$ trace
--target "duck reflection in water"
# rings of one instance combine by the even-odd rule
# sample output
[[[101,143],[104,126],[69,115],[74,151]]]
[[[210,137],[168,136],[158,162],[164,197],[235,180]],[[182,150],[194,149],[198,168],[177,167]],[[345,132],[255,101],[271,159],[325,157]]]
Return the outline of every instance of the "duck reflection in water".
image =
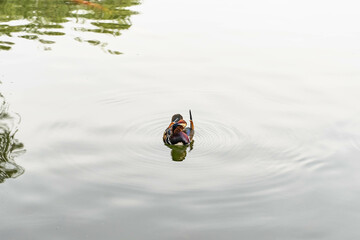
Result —
[[[17,127],[20,121],[20,117],[16,114],[12,114],[8,112],[8,108],[6,103],[2,95],[0,93],[0,156],[0,183],[4,182],[8,178],[15,178],[23,174],[24,170],[22,167],[15,163],[14,158],[19,155],[25,152],[23,144],[14,138],[17,131]]]
[[[189,153],[193,148],[194,140],[188,145],[183,146],[179,145],[166,145],[167,147],[171,149],[171,154],[173,162],[174,161],[181,161],[185,160],[185,159],[187,155],[187,149],[190,148]]]
[[[190,127],[186,127],[187,123],[180,114],[176,114],[172,116],[171,122],[167,129],[164,131],[163,138],[165,145],[172,149],[171,153],[173,161],[180,161],[184,160],[187,154],[186,150],[190,146],[190,152],[193,148],[194,125],[192,118],[191,110],[189,110],[190,118]]]

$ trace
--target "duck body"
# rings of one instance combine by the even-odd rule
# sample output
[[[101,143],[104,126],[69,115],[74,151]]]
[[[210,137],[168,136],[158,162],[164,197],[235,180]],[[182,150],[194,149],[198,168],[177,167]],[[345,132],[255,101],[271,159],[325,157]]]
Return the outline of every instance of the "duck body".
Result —
[[[189,111],[190,113],[190,127],[186,127],[187,123],[183,119],[183,117],[179,114],[177,114],[173,115],[171,122],[167,129],[165,131],[163,136],[163,140],[165,144],[172,145],[189,145],[191,142],[193,138],[194,134],[194,125],[192,119],[191,111]]]
[[[165,143],[171,145],[186,145],[190,144],[190,141],[187,135],[183,132],[178,132],[180,133],[171,135]]]

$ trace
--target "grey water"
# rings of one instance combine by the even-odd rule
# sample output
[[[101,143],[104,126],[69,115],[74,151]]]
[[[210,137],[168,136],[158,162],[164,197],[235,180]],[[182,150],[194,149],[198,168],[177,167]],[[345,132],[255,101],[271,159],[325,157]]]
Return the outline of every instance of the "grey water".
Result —
[[[36,1],[0,0],[0,213],[0,238],[9,240],[28,239],[92,239],[180,239],[319,239],[323,240],[356,239],[360,238],[360,108],[360,62],[359,3],[355,1],[224,1],[172,1],[158,0],[94,1],[90,4],[79,0],[61,1],[40,0]],[[188,109],[192,110],[195,127],[194,144],[186,149],[172,149],[163,144],[162,135],[173,114],[180,113],[189,121]]]

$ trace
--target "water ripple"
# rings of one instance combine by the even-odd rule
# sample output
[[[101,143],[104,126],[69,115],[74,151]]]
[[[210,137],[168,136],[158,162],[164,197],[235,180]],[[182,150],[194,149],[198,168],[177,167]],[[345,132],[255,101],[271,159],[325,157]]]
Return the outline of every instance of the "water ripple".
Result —
[[[73,104],[62,115],[67,116],[74,112],[78,112],[77,117],[66,121],[62,124],[52,124],[50,129],[56,137],[53,149],[62,149],[60,154],[57,150],[56,155],[67,160],[63,162],[65,170],[72,169],[77,176],[96,182],[100,180],[112,184],[121,184],[125,187],[133,189],[149,189],[163,192],[192,191],[198,189],[221,188],[227,191],[239,189],[245,194],[244,201],[253,196],[264,196],[277,193],[295,186],[298,178],[297,171],[317,169],[324,163],[317,157],[324,152],[308,151],[308,146],[302,142],[307,136],[300,135],[298,130],[274,124],[265,125],[260,122],[251,122],[245,118],[239,119],[225,112],[217,113],[200,110],[203,102],[198,103],[190,100],[194,118],[195,132],[193,149],[186,149],[186,156],[183,162],[173,162],[171,151],[162,141],[163,132],[170,122],[174,107],[171,103],[161,101],[168,98],[173,94],[166,91],[115,91],[97,95]],[[201,93],[209,99],[213,96],[208,92],[197,92],[198,98],[201,99]],[[187,110],[176,110],[182,114],[185,120],[188,120]],[[231,95],[227,95],[226,101],[233,101]],[[185,95],[184,99],[191,98],[191,94]],[[216,93],[219,99],[223,96]]]
[[[195,132],[193,149],[187,153],[187,159],[193,161],[192,167],[201,167],[205,168],[221,163],[226,160],[228,156],[234,155],[242,149],[249,137],[245,134],[239,132],[236,128],[229,126],[217,121],[197,120],[194,119],[195,125]],[[171,115],[164,113],[159,113],[153,118],[149,119],[145,122],[140,118],[134,118],[139,120],[132,121],[127,127],[126,131],[122,137],[124,140],[124,148],[129,155],[141,158],[145,163],[149,163],[155,167],[158,165],[168,165],[169,156],[164,156],[164,152],[169,152],[162,142],[162,136],[163,132],[168,125]],[[215,159],[215,156],[220,157]]]
[[[360,116],[359,114],[355,116],[352,119],[348,120],[344,127],[344,133],[343,133],[346,139],[350,141],[351,146],[358,150],[360,150]]]

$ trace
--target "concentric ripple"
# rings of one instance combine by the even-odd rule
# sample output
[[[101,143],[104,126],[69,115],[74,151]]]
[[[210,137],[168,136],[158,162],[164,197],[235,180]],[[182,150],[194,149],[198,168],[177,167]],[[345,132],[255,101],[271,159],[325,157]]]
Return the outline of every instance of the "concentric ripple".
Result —
[[[181,162],[173,160],[172,149],[163,144],[162,135],[169,123],[172,115],[177,112],[181,113],[186,121],[189,121],[188,109],[179,109],[163,99],[170,99],[173,93],[165,91],[138,91],[130,89],[126,92],[118,91],[108,92],[82,99],[65,109],[61,115],[66,116],[73,114],[72,118],[65,119],[63,123],[52,123],[47,131],[47,137],[51,131],[55,138],[52,147],[55,158],[62,158],[63,171],[70,172],[89,181],[105,181],[111,184],[121,184],[131,189],[148,188],[154,191],[172,191],[175,185],[177,190],[201,189],[220,187],[225,190],[240,189],[246,192],[247,197],[272,194],[285,189],[296,183],[296,171],[317,163],[314,152],[306,151],[306,145],[302,144],[303,137],[293,130],[279,125],[264,126],[258,122],[251,122],[244,117],[240,119],[227,112],[216,113],[200,110],[203,103],[189,100],[183,104],[191,106],[195,128],[194,144],[183,152]],[[212,98],[211,94],[199,92],[197,96],[202,94],[207,98]],[[236,101],[229,94],[225,101]],[[191,99],[191,94],[185,95],[184,99]],[[221,99],[222,95],[218,93],[217,98]],[[59,167],[58,161],[53,166]],[[57,175],[62,172],[56,169]]]
[[[246,145],[249,137],[241,133],[235,128],[216,121],[205,121],[201,119],[194,119],[195,127],[195,131],[193,149],[188,149],[186,158],[192,161],[191,167],[208,167],[216,164],[220,164],[227,159],[228,156],[235,155]],[[163,113],[158,113],[155,117],[144,122],[140,119],[139,121],[134,121],[128,126],[126,131],[122,137],[127,142],[123,143],[126,145],[125,149],[128,155],[137,156],[147,162],[156,165],[166,163],[170,160],[170,149],[165,146],[162,141],[162,136],[163,132],[169,123],[169,114]],[[164,152],[167,153],[164,157]]]

